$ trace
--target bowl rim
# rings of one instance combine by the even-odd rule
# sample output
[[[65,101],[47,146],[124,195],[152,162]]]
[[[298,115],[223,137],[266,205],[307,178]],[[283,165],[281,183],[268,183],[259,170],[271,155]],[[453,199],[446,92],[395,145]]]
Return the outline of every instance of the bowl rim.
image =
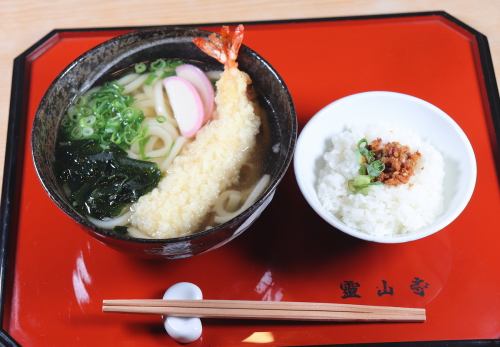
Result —
[[[49,92],[54,89],[55,85],[72,69],[99,49],[141,33],[188,31],[194,36],[209,36],[212,32],[194,27],[164,26],[155,26],[157,27],[135,30],[112,38],[84,52],[65,67],[53,80],[45,92],[37,108],[33,122],[30,141],[31,149],[31,156],[36,174],[45,191],[58,208],[72,220],[82,227],[103,237],[122,241],[131,244],[152,244],[162,245],[188,241],[225,230],[229,227],[241,224],[253,214],[274,192],[286,173],[292,159],[295,149],[297,139],[298,123],[295,107],[290,91],[280,74],[273,68],[269,62],[248,46],[242,44],[238,53],[243,52],[249,56],[261,62],[282,87],[290,107],[290,118],[291,128],[285,156],[280,166],[276,168],[276,174],[260,197],[248,208],[238,215],[228,221],[211,228],[179,237],[159,239],[133,237],[116,233],[111,230],[99,228],[78,213],[70,209],[63,199],[47,185],[41,174],[39,164],[34,154],[33,145],[35,138],[33,130],[38,122],[40,109],[47,101]],[[75,213],[75,215],[70,214],[69,210]],[[183,35],[187,38],[192,35]]]
[[[455,121],[441,109],[427,101],[411,95],[402,93],[389,91],[375,90],[348,95],[334,101],[319,110],[308,122],[304,127],[299,135],[296,146],[296,154],[294,157],[294,170],[297,183],[302,194],[311,208],[324,220],[335,228],[347,234],[360,239],[380,243],[401,243],[413,241],[424,238],[438,232],[454,221],[462,212],[470,201],[474,190],[477,178],[477,164],[473,148],[465,133]],[[308,146],[305,139],[308,131],[321,121],[328,113],[330,109],[337,107],[338,104],[349,102],[355,102],[366,97],[375,97],[386,98],[398,98],[406,102],[415,103],[428,109],[433,114],[443,119],[449,126],[452,131],[456,133],[466,149],[466,158],[471,169],[471,175],[465,188],[464,193],[456,208],[442,215],[443,217],[439,224],[434,222],[422,228],[422,230],[401,235],[387,236],[389,235],[379,236],[365,233],[347,225],[339,219],[324,209],[321,204],[314,199],[317,195],[314,188],[314,197],[310,194],[306,188],[309,184],[300,173],[300,167],[302,164],[298,155],[301,147]]]

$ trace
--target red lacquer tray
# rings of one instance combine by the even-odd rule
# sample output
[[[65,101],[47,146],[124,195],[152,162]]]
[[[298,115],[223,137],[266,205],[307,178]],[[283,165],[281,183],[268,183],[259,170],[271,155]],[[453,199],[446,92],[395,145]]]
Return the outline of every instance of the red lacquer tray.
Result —
[[[39,101],[53,79],[78,55],[106,40],[135,28],[56,30],[16,59],[15,63],[1,214],[2,339],[4,344],[34,346],[167,346],[176,344],[164,333],[159,317],[106,314],[100,313],[103,298],[158,298],[172,283],[190,280],[201,287],[206,298],[335,302],[426,307],[429,319],[423,324],[315,324],[250,321],[205,321],[203,337],[192,346],[289,345],[407,341],[454,340],[453,345],[487,344],[500,337],[500,236],[498,224],[500,201],[498,171],[499,100],[486,38],[444,12],[247,24],[245,42],[271,63],[284,78],[293,96],[301,127],[319,109],[334,100],[350,94],[373,90],[386,90],[411,94],[435,104],[455,119],[469,137],[477,157],[478,177],[474,195],[462,215],[444,230],[425,239],[405,244],[376,244],[353,239],[329,227],[308,206],[296,186],[293,170],[289,170],[271,205],[245,234],[222,248],[194,258],[175,261],[149,261],[139,260],[113,250],[92,238],[58,209],[45,193],[34,172],[29,141],[32,121]],[[217,26],[201,26],[215,31]]]

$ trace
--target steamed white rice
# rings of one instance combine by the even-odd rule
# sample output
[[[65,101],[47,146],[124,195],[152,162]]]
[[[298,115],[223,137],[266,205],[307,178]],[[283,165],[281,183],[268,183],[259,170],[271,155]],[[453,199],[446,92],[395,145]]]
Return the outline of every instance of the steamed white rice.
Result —
[[[432,223],[443,210],[443,193],[444,163],[442,155],[429,143],[421,139],[414,133],[405,129],[396,129],[391,126],[357,126],[347,127],[339,133],[333,135],[327,146],[319,167],[316,186],[318,197],[324,208],[347,225],[366,233],[379,236],[388,235],[403,234],[414,231]],[[358,175],[359,165],[355,152],[358,141],[365,137],[369,143],[376,138],[381,138],[383,143],[395,141],[410,147],[411,151],[419,151],[422,155],[417,164],[414,175],[410,179],[409,183],[396,186],[382,185],[370,187],[367,196],[360,193],[352,193],[348,188],[347,182]]]

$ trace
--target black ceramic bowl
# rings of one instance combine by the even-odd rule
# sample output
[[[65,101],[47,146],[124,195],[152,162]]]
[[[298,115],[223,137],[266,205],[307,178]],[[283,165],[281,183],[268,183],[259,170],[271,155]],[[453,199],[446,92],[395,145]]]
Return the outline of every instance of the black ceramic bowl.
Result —
[[[267,111],[271,135],[271,143],[278,151],[269,150],[264,165],[265,172],[271,175],[271,183],[261,197],[248,209],[233,219],[216,227],[187,236],[169,239],[141,239],[118,235],[111,231],[97,228],[83,216],[73,209],[56,179],[53,169],[54,153],[59,124],[71,102],[94,85],[102,83],[109,75],[142,61],[149,61],[159,58],[177,58],[195,62],[199,65],[222,68],[220,64],[200,51],[192,42],[193,37],[208,36],[208,32],[185,28],[163,27],[130,33],[110,40],[89,51],[70,64],[55,80],[45,94],[36,113],[32,134],[32,154],[37,173],[46,191],[58,207],[87,230],[91,235],[117,249],[131,253],[168,258],[182,258],[192,256],[221,246],[239,235],[251,225],[270,202],[277,186],[289,165],[294,149],[297,132],[297,120],[292,100],[285,84],[278,74],[266,61],[250,48],[242,46],[238,58],[239,68],[249,74],[261,103]]]

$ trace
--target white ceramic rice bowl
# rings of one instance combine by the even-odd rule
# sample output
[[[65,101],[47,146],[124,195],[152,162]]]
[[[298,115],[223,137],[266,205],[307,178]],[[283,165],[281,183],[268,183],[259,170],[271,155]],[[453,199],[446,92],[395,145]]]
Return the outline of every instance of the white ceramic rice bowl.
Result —
[[[416,240],[430,235],[444,228],[459,216],[471,198],[475,185],[477,172],[475,156],[471,145],[464,132],[451,117],[434,105],[415,97],[393,92],[376,91],[356,94],[342,98],[328,105],[318,112],[306,125],[298,137],[294,160],[294,170],[300,190],[311,207],[327,222],[334,227],[352,236],[365,240],[383,243],[398,243]],[[444,200],[444,211],[429,225],[405,234],[377,236],[369,234],[348,226],[323,207],[318,198],[316,190],[317,174],[317,162],[324,153],[327,141],[335,133],[341,132],[346,126],[363,126],[380,123],[390,124],[396,128],[413,130],[418,136],[432,144],[443,155],[445,174],[443,190]]]

